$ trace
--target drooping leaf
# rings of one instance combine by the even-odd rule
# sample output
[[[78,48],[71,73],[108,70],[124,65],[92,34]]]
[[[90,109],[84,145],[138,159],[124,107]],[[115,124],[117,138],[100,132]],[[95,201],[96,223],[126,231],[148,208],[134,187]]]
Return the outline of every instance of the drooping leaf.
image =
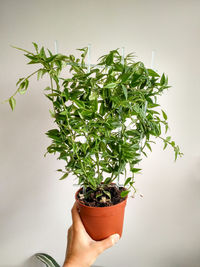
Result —
[[[130,181],[133,179],[130,177],[128,178],[127,178],[124,184],[124,186],[125,186],[130,183]]]
[[[66,178],[69,174],[70,173],[66,173],[58,180],[62,180]]]
[[[164,119],[167,120],[167,118],[168,118],[166,113],[162,110],[162,114]]]
[[[12,110],[13,111],[16,105],[16,101],[14,97],[13,96],[9,98],[9,103]]]

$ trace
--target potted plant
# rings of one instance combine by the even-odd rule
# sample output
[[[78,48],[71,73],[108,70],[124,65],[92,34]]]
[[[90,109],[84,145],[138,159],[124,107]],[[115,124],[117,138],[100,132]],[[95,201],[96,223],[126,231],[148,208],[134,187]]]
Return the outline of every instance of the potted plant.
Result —
[[[162,136],[163,131],[168,132],[167,114],[161,109],[157,99],[168,87],[168,78],[163,72],[161,76],[153,70],[145,67],[142,61],[135,62],[133,53],[128,54],[123,60],[118,50],[113,50],[98,59],[99,63],[88,70],[85,60],[88,51],[87,47],[77,50],[81,51],[81,60],[73,55],[53,54],[49,49],[39,48],[37,44],[33,43],[36,52],[31,52],[24,49],[15,47],[24,52],[25,57],[30,60],[27,64],[39,64],[38,69],[29,75],[18,80],[16,92],[7,100],[14,111],[16,103],[15,97],[17,93],[24,95],[29,87],[29,79],[36,74],[38,80],[45,75],[50,76],[50,85],[43,90],[45,95],[51,102],[54,108],[49,111],[57,126],[46,133],[52,142],[47,148],[46,154],[51,153],[59,155],[57,159],[65,161],[65,168],[56,170],[61,173],[60,181],[64,179],[70,174],[75,175],[81,188],[77,191],[76,196],[81,218],[87,231],[94,240],[101,240],[114,233],[122,234],[124,211],[128,194],[136,191],[134,186],[135,180],[135,174],[141,170],[137,165],[141,160],[141,155],[147,156],[146,148],[151,151],[151,144],[158,138],[164,142],[164,149],[169,145],[174,149],[175,159],[182,154],[177,146],[170,136]],[[63,68],[70,67],[68,76],[62,74]],[[124,176],[123,186],[119,182],[119,176]]]

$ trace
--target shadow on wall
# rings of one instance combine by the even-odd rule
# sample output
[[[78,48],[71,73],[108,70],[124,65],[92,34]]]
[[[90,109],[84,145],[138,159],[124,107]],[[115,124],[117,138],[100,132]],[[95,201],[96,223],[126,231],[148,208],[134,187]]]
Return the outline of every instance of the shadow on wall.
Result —
[[[43,262],[42,264],[41,260],[40,262],[34,255],[29,258],[19,266],[3,266],[6,267],[43,267],[45,266]],[[93,265],[90,267],[103,267],[105,266]],[[62,265],[60,266],[62,267]]]
[[[19,265],[16,266],[16,265],[3,266],[6,267],[44,267],[44,264],[38,260],[35,256],[32,256],[25,261]]]

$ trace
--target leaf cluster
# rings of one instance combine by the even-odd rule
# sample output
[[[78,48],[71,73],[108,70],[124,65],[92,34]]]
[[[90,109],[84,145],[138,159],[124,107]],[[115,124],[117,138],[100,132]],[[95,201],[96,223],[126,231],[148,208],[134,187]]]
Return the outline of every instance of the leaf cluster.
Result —
[[[57,171],[62,173],[61,180],[67,177],[70,172],[77,177],[79,184],[96,190],[103,185],[107,185],[117,180],[120,175],[125,175],[125,184],[127,190],[122,192],[124,198],[130,191],[132,187],[135,191],[134,182],[134,175],[142,169],[136,167],[141,160],[141,154],[147,155],[146,147],[152,152],[152,138],[160,138],[164,144],[164,149],[169,145],[174,149],[175,159],[182,154],[177,146],[170,136],[162,137],[162,131],[168,132],[167,114],[160,107],[156,98],[169,88],[167,75],[163,73],[161,76],[153,70],[145,67],[142,61],[135,62],[133,53],[128,54],[123,61],[118,49],[113,50],[98,59],[98,64],[88,70],[85,60],[88,50],[87,46],[77,50],[81,51],[81,59],[71,55],[53,54],[48,48],[46,52],[43,46],[40,50],[37,44],[33,43],[36,52],[32,52],[19,48],[29,60],[28,64],[40,64],[39,68],[27,77],[18,79],[17,90],[8,100],[13,111],[16,104],[15,95],[25,93],[29,87],[29,78],[36,74],[38,80],[46,74],[50,77],[50,86],[44,89],[45,96],[51,101],[53,108],[50,113],[57,127],[48,131],[46,135],[51,139],[51,143],[47,148],[45,155],[49,153],[58,154],[58,159],[65,160],[65,168]],[[68,67],[72,77],[61,77],[61,71]],[[127,178],[126,173],[129,168],[131,176]]]

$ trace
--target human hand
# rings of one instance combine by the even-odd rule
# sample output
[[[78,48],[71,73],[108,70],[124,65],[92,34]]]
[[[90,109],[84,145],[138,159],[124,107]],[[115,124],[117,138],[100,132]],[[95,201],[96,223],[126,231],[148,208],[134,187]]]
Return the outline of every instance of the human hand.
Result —
[[[96,259],[98,255],[99,255],[106,249],[111,247],[119,240],[120,236],[117,234],[112,235],[109,237],[101,241],[94,241],[88,234],[85,229],[78,212],[76,202],[75,203],[71,211],[72,213],[72,225],[68,230],[68,240],[67,245],[66,258],[63,267],[88,267],[92,265]]]

